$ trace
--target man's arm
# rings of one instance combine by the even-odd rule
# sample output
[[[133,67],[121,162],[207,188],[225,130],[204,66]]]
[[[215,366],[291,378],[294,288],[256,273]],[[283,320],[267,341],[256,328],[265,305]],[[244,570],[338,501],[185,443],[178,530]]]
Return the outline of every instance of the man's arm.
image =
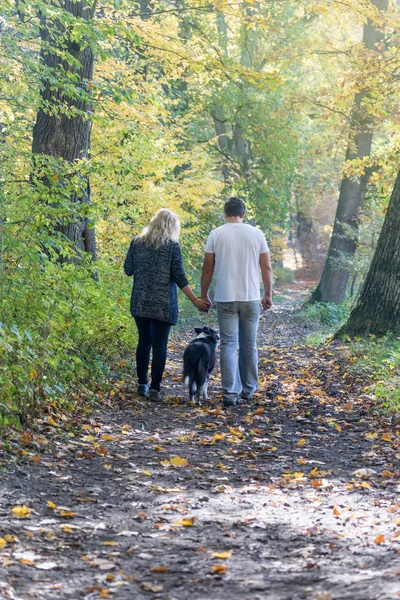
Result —
[[[210,286],[214,271],[215,261],[215,254],[206,252],[204,256],[201,278],[201,299],[202,299],[208,302],[211,307],[211,302],[208,294]]]
[[[264,287],[264,295],[262,299],[262,304],[263,310],[270,309],[272,306],[272,269],[269,251],[264,253],[260,254],[260,261],[259,261]]]

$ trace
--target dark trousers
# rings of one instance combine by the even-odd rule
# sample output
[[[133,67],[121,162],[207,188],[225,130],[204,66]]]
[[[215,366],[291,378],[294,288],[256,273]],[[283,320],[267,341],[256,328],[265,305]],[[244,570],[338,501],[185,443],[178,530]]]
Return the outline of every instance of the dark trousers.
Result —
[[[168,340],[171,324],[161,321],[153,319],[141,317],[134,317],[138,329],[139,339],[136,354],[136,360],[138,380],[139,385],[148,383],[148,371],[150,360],[150,353],[152,349],[151,379],[151,389],[160,390],[160,387],[166,361]]]

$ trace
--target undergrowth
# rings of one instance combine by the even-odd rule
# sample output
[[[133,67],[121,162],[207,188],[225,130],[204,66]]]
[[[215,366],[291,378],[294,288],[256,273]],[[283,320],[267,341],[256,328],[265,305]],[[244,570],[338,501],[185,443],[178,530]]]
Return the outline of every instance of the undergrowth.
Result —
[[[394,411],[400,410],[400,339],[390,334],[380,338],[371,335],[366,338],[356,338],[347,342],[349,349],[349,371],[354,371],[362,374],[371,381],[370,390],[374,395],[378,403],[389,410]],[[333,304],[317,303],[303,307],[297,314],[297,319],[306,324],[310,332],[306,337],[305,342],[311,345],[318,345],[322,344],[332,337],[341,324],[348,316],[350,307],[347,302],[339,305]]]

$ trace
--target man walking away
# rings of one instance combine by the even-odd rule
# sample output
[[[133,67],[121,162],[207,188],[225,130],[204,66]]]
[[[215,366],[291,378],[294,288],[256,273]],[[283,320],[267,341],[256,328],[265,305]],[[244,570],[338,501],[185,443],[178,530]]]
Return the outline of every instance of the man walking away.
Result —
[[[264,286],[264,293],[261,303],[264,310],[272,308],[272,273],[269,249],[262,231],[244,223],[245,203],[237,197],[232,197],[225,204],[224,209],[226,224],[210,232],[206,245],[201,280],[201,298],[210,303],[208,294],[213,274],[215,269],[215,300],[217,308],[221,340],[221,366],[223,393],[223,403],[226,408],[236,406],[239,396],[245,399],[251,398],[258,386],[258,366],[257,333],[260,313],[260,268]]]

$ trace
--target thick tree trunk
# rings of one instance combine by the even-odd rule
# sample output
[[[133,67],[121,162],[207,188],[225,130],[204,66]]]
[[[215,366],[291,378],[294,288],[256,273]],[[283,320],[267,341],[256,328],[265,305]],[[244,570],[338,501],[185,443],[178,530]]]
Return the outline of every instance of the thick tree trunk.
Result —
[[[89,157],[90,145],[91,119],[90,87],[93,77],[93,68],[94,58],[92,49],[88,43],[76,42],[71,35],[72,29],[67,30],[61,20],[49,22],[41,15],[41,35],[42,41],[41,58],[45,68],[41,93],[42,101],[34,128],[32,150],[35,155],[44,155],[65,161],[70,164]],[[55,224],[55,229],[65,235],[72,243],[76,250],[88,252],[94,260],[96,256],[96,246],[94,229],[90,228],[87,216],[77,216],[71,222],[63,220]],[[85,1],[64,0],[60,3],[54,4],[78,19],[88,20],[92,18],[95,6],[89,7]],[[90,184],[87,176],[83,174],[80,190],[70,194],[71,207],[90,203]],[[65,74],[79,76],[72,93],[66,91],[61,81]],[[72,65],[60,56],[66,52],[75,59]]]
[[[399,171],[390,201],[387,213],[370,268],[362,287],[360,295],[347,321],[335,336],[339,337],[346,333],[352,335],[366,335],[370,333],[378,335],[383,335],[390,331],[396,334],[400,334],[400,171]]]
[[[365,196],[369,174],[367,172],[358,178],[350,178],[344,177],[341,182],[338,205],[329,249],[323,272],[320,281],[311,298],[311,302],[332,302],[339,303],[344,300],[349,278],[349,269],[346,263],[355,253],[357,243],[360,212]],[[346,161],[361,159],[370,154],[373,134],[373,118],[368,112],[366,101],[368,97],[368,92],[364,90],[355,95],[354,102],[350,118],[351,122],[346,157]],[[382,33],[370,23],[364,25],[363,40],[365,47],[370,50],[377,50],[376,46],[382,39]],[[372,0],[373,4],[381,11],[387,10],[389,0]]]

